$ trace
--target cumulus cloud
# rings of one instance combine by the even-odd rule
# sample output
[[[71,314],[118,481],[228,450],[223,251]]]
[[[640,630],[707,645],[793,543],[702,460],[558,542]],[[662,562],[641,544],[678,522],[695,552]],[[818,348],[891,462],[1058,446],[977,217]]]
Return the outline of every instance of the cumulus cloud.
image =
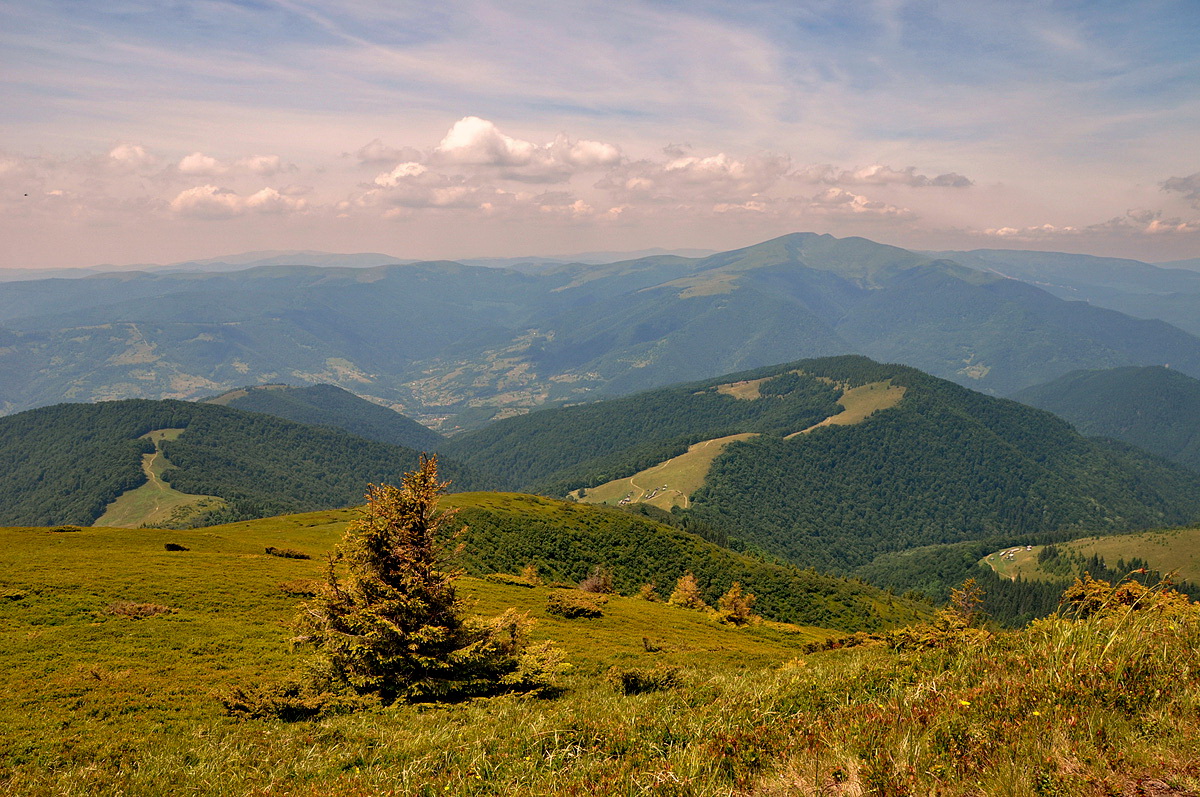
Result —
[[[236,164],[259,176],[272,176],[285,172],[297,171],[295,164],[287,163],[278,155],[256,155],[240,159]]]
[[[248,196],[243,196],[231,190],[208,184],[187,189],[179,193],[170,203],[169,207],[174,213],[185,217],[214,220],[227,219],[253,212],[267,214],[280,214],[307,210],[307,200],[270,188],[264,188]]]
[[[871,200],[867,197],[836,187],[832,187],[820,192],[809,199],[808,206],[812,210],[828,214],[869,215],[883,217],[906,217],[912,215],[912,211],[883,202]]]
[[[396,148],[387,146],[380,138],[376,138],[361,147],[353,153],[361,165],[375,167],[390,163],[421,160],[424,156],[419,151],[410,147]]]
[[[1200,171],[1185,177],[1173,177],[1169,178],[1161,184],[1162,190],[1181,193],[1187,199],[1195,205],[1200,206]]]
[[[186,175],[199,176],[218,175],[227,171],[227,167],[216,159],[201,152],[197,151],[181,159],[177,165],[178,171]]]
[[[962,175],[952,172],[931,177],[917,172],[915,167],[911,166],[900,169],[877,163],[868,166],[841,170],[830,164],[819,164],[807,166],[797,170],[791,176],[803,182],[815,184],[842,185],[901,185],[911,187],[939,187],[964,188],[973,185],[973,181]]]
[[[504,179],[529,182],[564,182],[577,173],[614,167],[622,161],[621,152],[615,145],[589,140],[574,141],[561,133],[549,144],[539,144],[505,135],[493,122],[470,115],[456,122],[434,150],[430,159],[431,163],[493,169]]]
[[[135,169],[154,166],[158,159],[140,145],[136,144],[122,143],[112,148],[108,154],[110,162],[128,168]]]

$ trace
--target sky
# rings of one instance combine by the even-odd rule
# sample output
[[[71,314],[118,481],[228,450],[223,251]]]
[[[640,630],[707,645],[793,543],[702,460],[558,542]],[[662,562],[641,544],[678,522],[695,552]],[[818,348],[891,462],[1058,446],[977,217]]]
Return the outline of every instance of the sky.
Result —
[[[3,0],[0,17],[0,268],[88,266],[103,263],[163,263],[254,250],[372,251],[421,260],[660,248],[732,249],[794,231],[855,235],[916,249],[1022,248],[1132,257],[1154,262],[1200,257],[1200,6],[1195,0],[907,2],[903,0],[765,0],[658,2],[630,0],[447,0],[437,3],[396,0]]]

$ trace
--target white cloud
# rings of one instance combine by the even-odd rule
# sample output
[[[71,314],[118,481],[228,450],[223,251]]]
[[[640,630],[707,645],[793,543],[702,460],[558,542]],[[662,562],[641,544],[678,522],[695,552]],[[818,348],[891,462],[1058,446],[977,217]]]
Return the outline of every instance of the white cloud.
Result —
[[[628,200],[685,201],[712,201],[726,203],[738,203],[758,196],[774,187],[790,171],[790,160],[785,156],[762,154],[740,160],[722,152],[707,156],[685,155],[672,147],[666,151],[670,159],[662,163],[646,160],[629,163],[611,171],[597,183],[596,187],[612,192],[615,196]]]
[[[209,184],[195,187],[180,192],[170,203],[169,208],[178,215],[192,218],[216,220],[233,218],[251,212],[267,214],[279,214],[307,210],[307,201],[270,188],[264,188],[248,196],[244,197],[233,191]]]
[[[226,166],[216,159],[201,152],[197,151],[181,159],[176,167],[182,174],[197,176],[205,176],[222,174],[228,170]]]
[[[279,155],[256,155],[240,159],[236,164],[259,176],[272,176],[284,172],[296,171],[297,167],[293,164],[284,162]]]
[[[427,172],[426,167],[416,162],[405,162],[397,165],[392,171],[382,173],[375,178],[375,184],[385,187],[394,187],[411,178],[419,177]]]
[[[420,152],[410,147],[396,148],[385,145],[381,139],[376,138],[355,151],[354,155],[363,166],[378,166],[388,163],[395,163],[399,161],[410,161],[419,160],[423,157]]]
[[[622,161],[621,151],[614,145],[592,140],[573,141],[561,133],[552,142],[542,145],[511,137],[501,132],[493,122],[471,115],[456,122],[432,153],[430,162],[445,165],[488,168],[496,171],[504,179],[528,182],[564,182],[577,173],[613,167]]]
[[[1187,220],[1176,217],[1164,218],[1162,211],[1149,209],[1132,209],[1122,216],[1114,217],[1106,221],[1082,226],[1061,226],[1050,224],[1035,225],[1023,227],[1004,227],[973,230],[973,234],[1022,242],[1049,241],[1065,238],[1077,238],[1084,235],[1131,236],[1156,236],[1187,235],[1200,233],[1200,220]]]
[[[136,144],[122,143],[112,148],[108,154],[110,161],[121,166],[136,169],[156,165],[157,158],[140,145]]]

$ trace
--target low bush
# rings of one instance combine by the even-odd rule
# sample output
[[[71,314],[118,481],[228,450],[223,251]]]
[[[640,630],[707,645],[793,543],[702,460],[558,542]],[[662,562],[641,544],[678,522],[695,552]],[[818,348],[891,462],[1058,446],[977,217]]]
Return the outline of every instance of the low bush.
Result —
[[[110,604],[106,609],[106,613],[115,616],[137,619],[141,619],[163,614],[168,614],[174,612],[172,608],[161,604],[120,601]]]
[[[265,549],[266,554],[282,558],[307,560],[313,558],[309,554],[293,549],[282,548],[277,548],[273,546],[267,546]]]
[[[578,591],[558,590],[550,594],[547,599],[547,613],[568,619],[587,618],[598,618],[603,616],[602,601],[599,596]]]
[[[309,579],[297,579],[278,583],[278,587],[284,594],[296,597],[316,597],[320,588],[320,582]]]
[[[680,668],[672,666],[661,666],[650,669],[628,668],[613,665],[605,674],[605,681],[620,694],[629,695],[666,690],[682,685],[683,681]]]
[[[190,549],[182,544],[174,543],[164,543],[164,549],[169,552],[182,551],[189,551]]]
[[[376,705],[379,701],[347,692],[337,693],[320,689],[294,681],[251,687],[234,686],[217,696],[228,715],[243,719],[275,719],[286,722],[309,720],[346,713]]]
[[[521,575],[516,575],[505,573],[493,573],[483,576],[484,580],[495,583],[521,587],[532,588],[540,585],[540,580],[536,583]]]

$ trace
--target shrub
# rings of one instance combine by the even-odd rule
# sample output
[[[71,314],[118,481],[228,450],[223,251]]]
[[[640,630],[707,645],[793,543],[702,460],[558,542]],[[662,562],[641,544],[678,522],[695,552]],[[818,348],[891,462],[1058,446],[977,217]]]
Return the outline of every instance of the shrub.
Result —
[[[626,668],[614,666],[605,673],[605,681],[620,694],[630,695],[665,690],[682,685],[683,681],[679,668],[674,666],[660,666],[652,669]]]
[[[669,603],[691,609],[708,609],[707,605],[703,599],[696,576],[691,571],[687,571],[678,581],[676,586],[669,599]]]
[[[310,579],[297,579],[278,583],[278,588],[285,594],[298,597],[315,597],[319,592],[321,587],[320,582]]]
[[[644,584],[638,590],[637,597],[644,600],[657,603],[660,599],[656,591],[656,583],[652,581]]]
[[[167,606],[153,603],[142,603],[122,601],[110,604],[105,611],[111,615],[136,619],[141,619],[158,615],[172,613],[173,609]]]
[[[588,577],[579,583],[579,589],[586,592],[602,594],[610,594],[615,591],[613,582],[613,578],[611,570],[605,567],[597,565],[592,570]]]
[[[277,548],[273,546],[266,546],[265,553],[269,555],[283,558],[308,560],[312,558],[309,554],[293,549],[282,548]]]
[[[547,612],[554,615],[569,619],[584,618],[597,618],[603,616],[603,611],[598,596],[569,590],[557,590],[549,595],[547,599]]]
[[[287,722],[299,721],[345,713],[372,705],[372,701],[356,696],[334,694],[296,681],[287,681],[279,683],[247,688],[236,685],[217,695],[228,715],[244,719],[275,719]]]
[[[755,599],[755,594],[744,592],[740,582],[735,581],[730,588],[718,601],[718,619],[722,622],[737,625],[745,625],[758,617],[752,613],[751,608]]]
[[[76,525],[60,525],[48,529],[52,533],[70,533],[82,531],[82,528]]]
[[[174,543],[164,543],[164,549],[169,552],[182,551],[189,551],[190,549],[182,544]]]
[[[521,569],[519,576],[532,586],[539,586],[543,583],[539,573],[538,565],[530,563]]]
[[[484,576],[484,580],[494,583],[530,588],[538,586],[538,584],[533,583],[523,576],[504,573],[493,573]]]

